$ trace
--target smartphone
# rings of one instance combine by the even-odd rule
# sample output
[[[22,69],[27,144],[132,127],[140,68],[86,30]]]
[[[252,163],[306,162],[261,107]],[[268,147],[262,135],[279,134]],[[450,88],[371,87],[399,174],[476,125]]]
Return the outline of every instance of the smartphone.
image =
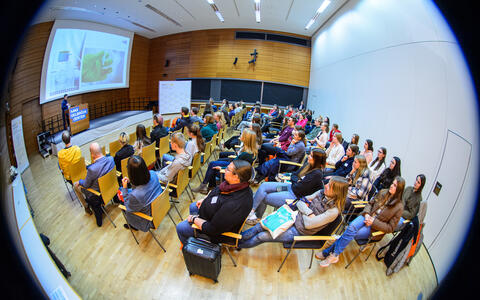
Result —
[[[288,191],[288,186],[278,186],[277,188],[277,192]]]

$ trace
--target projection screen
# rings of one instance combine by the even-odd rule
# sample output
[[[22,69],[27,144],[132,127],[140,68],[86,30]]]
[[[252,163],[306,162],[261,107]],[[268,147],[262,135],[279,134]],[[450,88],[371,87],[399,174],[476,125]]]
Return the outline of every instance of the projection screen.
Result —
[[[101,90],[129,87],[129,72],[133,33],[112,27],[96,23],[67,20],[56,20],[52,28],[45,53],[42,70],[40,90],[40,104],[59,99],[65,94],[72,95]]]

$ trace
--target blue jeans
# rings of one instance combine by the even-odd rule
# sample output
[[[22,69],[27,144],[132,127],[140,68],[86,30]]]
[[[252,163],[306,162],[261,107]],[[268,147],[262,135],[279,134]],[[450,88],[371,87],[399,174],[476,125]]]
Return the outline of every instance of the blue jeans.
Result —
[[[166,165],[166,162],[169,161],[173,161],[175,158],[175,156],[168,154],[164,154],[162,157],[162,167],[163,169]]]
[[[262,218],[263,215],[266,209],[267,204],[278,208],[285,204],[285,199],[297,199],[291,188],[291,183],[269,182],[265,182],[260,185],[254,196],[253,205],[257,218]],[[278,192],[276,187],[286,187],[287,191]]]
[[[242,232],[242,238],[237,246],[240,248],[251,248],[265,242],[293,242],[295,236],[300,235],[297,229],[293,225],[283,233],[274,239],[268,231],[263,229],[259,223],[253,227],[247,230]]]
[[[216,180],[215,178],[217,174],[219,174],[217,170],[216,170],[212,168],[218,166],[223,167],[227,167],[230,163],[230,161],[225,161],[219,160],[217,161],[213,161],[209,163],[203,182],[205,184],[209,183],[210,188],[211,187],[215,187],[216,185]]]
[[[178,237],[180,241],[183,245],[185,245],[189,237],[193,237],[194,235],[194,229],[192,228],[190,223],[186,220],[183,221],[177,224],[176,229]],[[191,203],[189,209],[190,215],[194,215],[198,214],[199,210],[196,205],[196,202],[192,202],[194,203]]]
[[[334,242],[331,246],[323,251],[323,256],[326,257],[332,252],[337,256],[342,253],[349,243],[354,239],[359,240],[366,239],[370,236],[371,228],[370,226],[367,227],[364,222],[366,218],[363,216],[359,216],[353,220],[339,239]]]

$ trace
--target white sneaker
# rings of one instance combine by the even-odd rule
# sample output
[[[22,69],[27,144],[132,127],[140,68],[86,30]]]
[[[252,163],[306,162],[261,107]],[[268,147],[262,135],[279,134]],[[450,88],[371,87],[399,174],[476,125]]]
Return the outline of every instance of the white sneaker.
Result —
[[[320,262],[320,266],[323,267],[327,267],[331,264],[337,263],[339,259],[339,256],[335,256],[332,252],[328,257]]]
[[[248,216],[247,219],[257,219],[257,217],[254,211],[251,211]]]

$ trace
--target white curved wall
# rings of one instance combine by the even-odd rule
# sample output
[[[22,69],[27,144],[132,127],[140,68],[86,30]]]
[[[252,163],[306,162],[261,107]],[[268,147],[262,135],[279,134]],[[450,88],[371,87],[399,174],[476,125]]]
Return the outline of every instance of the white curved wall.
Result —
[[[387,149],[389,161],[393,155],[402,158],[402,175],[411,186],[417,174],[424,173],[428,179],[422,195],[428,202],[424,242],[432,258],[439,281],[445,277],[459,250],[472,216],[476,198],[478,159],[476,155],[462,158],[466,166],[445,175],[445,167],[456,163],[446,149],[448,132],[464,142],[465,149],[478,154],[478,125],[476,100],[469,73],[457,41],[435,5],[429,1],[413,0],[350,0],[312,39],[312,56],[308,106],[318,114],[331,116],[331,123],[338,123],[345,138],[349,139],[353,133],[359,133],[361,146],[367,137],[373,139],[375,149],[384,145]],[[444,185],[439,197],[432,193],[435,178]],[[450,185],[453,178],[460,180],[458,186]],[[440,173],[442,162],[444,167]]]

